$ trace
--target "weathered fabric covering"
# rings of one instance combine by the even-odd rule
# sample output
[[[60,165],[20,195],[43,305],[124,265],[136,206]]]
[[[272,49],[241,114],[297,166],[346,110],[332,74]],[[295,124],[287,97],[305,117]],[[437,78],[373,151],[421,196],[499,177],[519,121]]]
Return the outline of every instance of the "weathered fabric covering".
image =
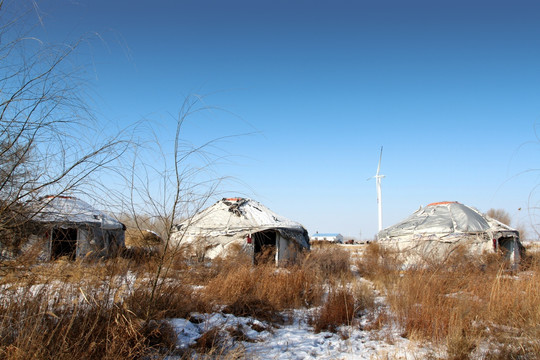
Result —
[[[119,221],[79,199],[68,196],[48,196],[26,204],[31,212],[28,224],[38,225],[32,231],[22,251],[34,247],[41,247],[42,251],[38,258],[48,260],[56,256],[66,256],[84,257],[88,256],[103,257],[114,256],[118,250],[125,247],[125,226]],[[71,233],[69,239],[55,238],[54,234],[60,229],[75,229],[76,233]],[[56,253],[54,249],[60,242],[68,243],[75,241],[75,247],[73,250],[70,245],[66,247],[70,250],[63,249]]]
[[[47,223],[57,223],[61,227],[69,227],[70,224],[84,224],[95,225],[105,230],[123,229],[124,225],[115,219],[101,211],[94,208],[87,203],[77,198],[64,196],[49,196],[43,198],[38,202],[33,205],[35,209],[36,213],[32,220]]]
[[[442,202],[431,204],[418,210],[404,220],[379,232],[377,237],[380,244],[396,250],[401,253],[407,262],[413,262],[422,257],[443,258],[447,256],[460,244],[466,245],[469,253],[479,254],[493,248],[493,241],[502,238],[512,238],[516,244],[507,246],[518,249],[521,247],[518,231],[487,216],[473,208],[457,202]]]
[[[247,236],[265,230],[273,230],[279,233],[282,238],[293,241],[301,248],[309,248],[309,239],[306,229],[300,224],[277,214],[255,200],[239,198],[223,199],[189,219],[176,226],[176,230],[170,238],[174,244],[203,246],[207,252],[206,256],[212,258],[221,254],[230,244],[235,243],[245,244]]]

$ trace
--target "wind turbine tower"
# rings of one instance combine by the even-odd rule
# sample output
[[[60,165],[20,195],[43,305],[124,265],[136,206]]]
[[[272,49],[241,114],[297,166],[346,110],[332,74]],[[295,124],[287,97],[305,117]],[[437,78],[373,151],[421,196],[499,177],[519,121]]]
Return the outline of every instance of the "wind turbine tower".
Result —
[[[382,231],[382,198],[381,183],[381,179],[385,177],[385,175],[380,175],[380,171],[382,156],[383,147],[381,145],[380,155],[376,175],[372,178],[375,178],[376,182],[377,199],[378,209],[378,231]]]

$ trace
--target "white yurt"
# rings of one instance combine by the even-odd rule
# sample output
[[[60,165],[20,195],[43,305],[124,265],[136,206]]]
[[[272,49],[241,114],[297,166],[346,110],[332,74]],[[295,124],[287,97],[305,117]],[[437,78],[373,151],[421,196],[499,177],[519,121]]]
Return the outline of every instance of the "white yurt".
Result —
[[[511,261],[518,263],[524,248],[520,243],[518,231],[484,214],[473,208],[457,202],[444,201],[430,204],[420,208],[404,220],[379,232],[377,238],[380,245],[398,252],[402,260],[407,264],[411,264],[423,259],[444,260],[460,245],[470,254],[481,254],[485,252],[504,252]]]
[[[94,208],[83,200],[70,196],[46,196],[31,204],[34,210],[30,223],[37,224],[30,238],[30,244],[43,244],[42,258],[46,260],[62,257],[73,259],[90,255],[101,257],[113,256],[124,247],[125,227],[122,223],[100,210]]]
[[[294,259],[299,250],[310,248],[309,239],[307,231],[302,225],[277,214],[255,200],[238,197],[236,198],[225,198],[176,226],[176,230],[171,237],[172,245],[179,245],[190,248],[192,253],[200,258],[213,258],[226,254],[228,249],[233,245],[239,246],[255,257],[266,248],[274,248],[276,264]]]

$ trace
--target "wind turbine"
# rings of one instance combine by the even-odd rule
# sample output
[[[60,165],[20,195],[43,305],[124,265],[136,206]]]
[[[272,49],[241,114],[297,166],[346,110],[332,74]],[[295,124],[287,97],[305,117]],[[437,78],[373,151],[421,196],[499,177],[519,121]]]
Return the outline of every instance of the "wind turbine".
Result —
[[[374,178],[375,178],[376,182],[377,197],[378,211],[378,231],[382,231],[382,198],[381,183],[381,179],[385,177],[385,175],[380,175],[380,171],[382,156],[383,147],[381,145],[380,155],[376,175],[368,179],[368,180]]]

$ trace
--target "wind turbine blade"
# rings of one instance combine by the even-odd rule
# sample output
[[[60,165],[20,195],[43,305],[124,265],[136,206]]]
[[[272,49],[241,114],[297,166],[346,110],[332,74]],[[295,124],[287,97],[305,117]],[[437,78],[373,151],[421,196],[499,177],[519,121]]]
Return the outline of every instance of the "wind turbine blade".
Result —
[[[377,171],[376,175],[378,176],[380,172],[380,169],[382,157],[382,153],[383,147],[381,146],[380,156],[378,164]]]

